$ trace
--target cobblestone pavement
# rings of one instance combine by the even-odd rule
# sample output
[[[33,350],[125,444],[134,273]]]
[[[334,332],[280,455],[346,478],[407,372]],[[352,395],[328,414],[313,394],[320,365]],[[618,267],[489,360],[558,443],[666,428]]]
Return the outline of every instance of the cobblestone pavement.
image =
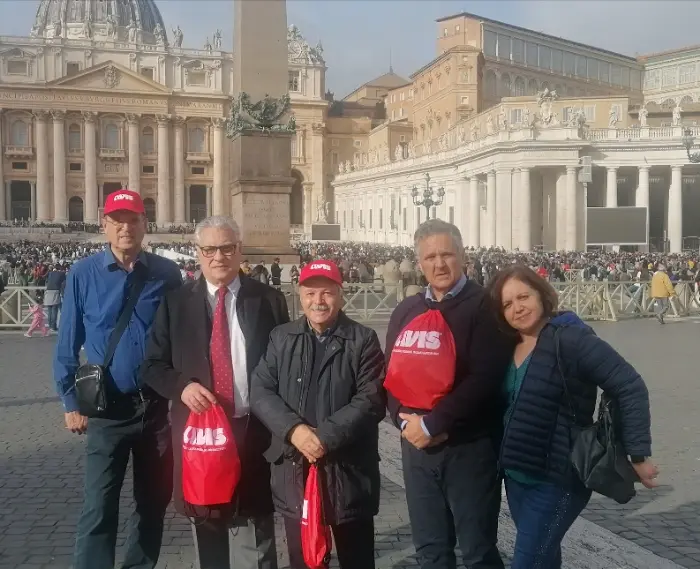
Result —
[[[4,421],[0,431],[0,569],[39,568],[67,569],[70,565],[75,525],[80,510],[82,480],[83,440],[62,429],[62,414],[50,378],[50,359],[54,340],[41,338],[27,340],[19,334],[0,334],[0,407]],[[594,500],[584,517],[658,554],[688,568],[700,568],[700,491],[692,481],[697,480],[700,452],[696,437],[698,421],[693,414],[700,398],[692,363],[695,333],[700,331],[693,322],[671,323],[663,328],[650,321],[595,326],[598,331],[636,364],[647,380],[652,395],[656,457],[663,470],[664,487],[654,492],[643,491],[631,506],[620,507],[608,501]],[[378,567],[401,569],[415,566],[403,490],[397,477],[383,479],[382,507],[376,523]],[[169,569],[188,569],[193,567],[190,527],[187,521],[171,512],[167,520],[161,567]],[[131,484],[128,480],[122,494],[122,519],[130,510]],[[284,558],[285,545],[280,541],[281,568],[286,566]],[[513,547],[506,537],[502,545],[507,552]],[[377,328],[381,338],[385,331]],[[125,537],[120,534],[119,546]]]

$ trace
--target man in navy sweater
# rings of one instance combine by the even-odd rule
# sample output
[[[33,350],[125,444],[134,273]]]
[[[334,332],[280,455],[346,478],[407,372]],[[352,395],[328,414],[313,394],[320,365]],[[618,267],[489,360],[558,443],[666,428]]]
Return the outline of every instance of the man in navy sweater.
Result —
[[[402,459],[407,501],[414,543],[421,569],[456,569],[455,545],[459,542],[464,566],[473,569],[503,569],[503,564],[496,545],[501,492],[497,456],[502,420],[500,387],[512,354],[513,344],[499,329],[483,288],[465,277],[462,271],[464,251],[460,232],[454,225],[435,219],[423,223],[417,230],[414,238],[419,265],[429,284],[424,293],[405,299],[393,312],[387,333],[386,356],[390,370],[393,349],[404,329],[417,317],[431,309],[439,310],[453,336],[456,354],[454,380],[450,391],[437,401],[431,409],[407,408],[388,391],[388,406],[393,423],[402,431]],[[404,381],[421,382],[424,374],[418,365]],[[426,366],[435,364],[427,359]]]

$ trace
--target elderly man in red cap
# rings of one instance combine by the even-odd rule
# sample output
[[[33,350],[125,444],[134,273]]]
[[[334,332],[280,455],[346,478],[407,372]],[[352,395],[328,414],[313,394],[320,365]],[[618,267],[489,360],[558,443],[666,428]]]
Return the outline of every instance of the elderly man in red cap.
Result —
[[[277,511],[284,516],[291,569],[305,569],[301,540],[301,523],[305,480],[310,464],[318,464],[326,523],[331,526],[341,569],[374,569],[374,516],[378,513],[380,485],[378,442],[378,424],[384,417],[383,394],[384,363],[379,341],[374,331],[350,319],[342,310],[343,294],[341,273],[333,261],[317,260],[304,265],[299,278],[299,294],[304,315],[294,322],[273,329],[265,358],[257,366],[251,382],[251,411],[271,430],[273,442],[265,457],[271,462],[273,499]]]
[[[143,201],[138,193],[123,189],[110,194],[106,199],[102,224],[108,243],[105,249],[75,264],[67,277],[54,363],[54,378],[63,404],[66,428],[74,434],[87,433],[83,506],[76,530],[74,569],[114,569],[119,516],[119,499],[130,456],[132,461],[135,508],[129,520],[125,555],[121,567],[151,569],[157,564],[161,544],[164,515],[172,494],[172,451],[168,418],[168,401],[143,384],[139,370],[145,355],[146,340],[158,307],[165,293],[182,285],[180,271],[174,262],[141,250],[146,228],[146,219]],[[87,364],[80,365],[80,349],[84,349]]]

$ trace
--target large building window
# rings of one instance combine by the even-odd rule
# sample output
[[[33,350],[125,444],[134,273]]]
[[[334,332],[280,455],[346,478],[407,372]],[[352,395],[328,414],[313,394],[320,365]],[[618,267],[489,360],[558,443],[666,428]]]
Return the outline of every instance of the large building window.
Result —
[[[7,73],[10,75],[28,75],[28,62],[23,60],[8,60],[7,63]]]
[[[511,94],[511,83],[510,76],[506,73],[501,75],[500,83],[499,96],[502,97],[509,97]]]
[[[141,151],[144,152],[151,153],[155,151],[154,144],[154,130],[152,126],[147,126],[142,130],[141,143]]]
[[[512,51],[512,61],[516,63],[523,64],[525,61],[525,57],[524,52],[525,52],[523,40],[515,38],[513,38],[511,47]]]
[[[551,57],[552,62],[551,65],[551,69],[554,73],[563,74],[563,51],[554,49],[556,50],[552,50]]]
[[[494,57],[497,55],[497,34],[494,32],[485,29],[484,34],[484,55]]]
[[[662,74],[662,87],[672,86],[676,84],[677,78],[677,67],[669,67],[663,69]]]
[[[660,72],[658,69],[646,71],[644,77],[644,89],[658,89],[660,86]]]
[[[538,48],[537,44],[532,43],[528,42],[526,45],[526,60],[528,66],[537,67],[538,65]]]
[[[29,146],[29,133],[27,123],[21,120],[17,120],[12,124],[10,134],[10,141],[11,145],[16,146],[20,146],[25,147]]]
[[[679,80],[680,84],[685,84],[694,83],[696,79],[696,63],[691,63],[693,64],[681,65],[679,71]]]
[[[69,151],[74,152],[82,150],[81,130],[80,126],[77,124],[71,124],[69,128]]]
[[[606,83],[610,83],[610,64],[606,62],[601,62],[599,66],[599,81]]]
[[[190,70],[187,74],[187,82],[188,86],[206,86],[207,82],[207,77],[206,72],[202,71],[198,71]]]
[[[586,57],[578,55],[576,57],[576,69],[575,71],[577,76],[581,78],[586,78],[587,76]]]
[[[551,68],[552,51],[551,48],[544,46],[539,46],[539,67],[545,70],[549,71]]]
[[[120,149],[119,130],[118,126],[114,124],[108,124],[105,128],[105,141],[104,148],[116,150]]]
[[[203,128],[199,127],[194,127],[189,130],[189,134],[188,141],[189,144],[188,149],[189,152],[198,152],[200,153],[205,152],[205,133]]]
[[[588,79],[593,80],[598,80],[598,61],[594,59],[588,59],[587,64],[587,75]]]
[[[496,98],[496,94],[497,82],[495,73],[492,71],[487,71],[484,75],[484,95],[487,99],[492,100]]]
[[[291,92],[301,92],[300,71],[289,71],[288,80],[288,90]]]
[[[533,79],[530,79],[528,83],[527,90],[527,95],[536,95],[538,91],[538,85],[537,80]]]
[[[510,60],[510,56],[511,54],[510,49],[511,37],[502,35],[498,34],[498,58],[506,60]]]
[[[525,96],[526,92],[526,87],[524,79],[521,77],[517,77],[513,83],[512,90],[512,96]]]
[[[564,52],[563,65],[564,71],[564,75],[573,76],[575,73],[575,58],[574,54],[568,52]]]

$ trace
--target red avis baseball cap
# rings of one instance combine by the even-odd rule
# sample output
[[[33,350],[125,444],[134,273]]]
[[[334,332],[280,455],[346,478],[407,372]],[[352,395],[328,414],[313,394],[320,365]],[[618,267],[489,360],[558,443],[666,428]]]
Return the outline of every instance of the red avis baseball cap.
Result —
[[[306,264],[301,271],[299,280],[299,284],[303,284],[307,280],[314,277],[324,277],[329,279],[337,284],[342,286],[343,282],[341,273],[336,264],[331,261],[325,260],[316,260]]]
[[[133,191],[125,189],[121,189],[110,194],[107,197],[103,211],[103,215],[108,215],[116,211],[125,210],[140,214],[145,214],[145,208],[141,196],[137,193]]]

